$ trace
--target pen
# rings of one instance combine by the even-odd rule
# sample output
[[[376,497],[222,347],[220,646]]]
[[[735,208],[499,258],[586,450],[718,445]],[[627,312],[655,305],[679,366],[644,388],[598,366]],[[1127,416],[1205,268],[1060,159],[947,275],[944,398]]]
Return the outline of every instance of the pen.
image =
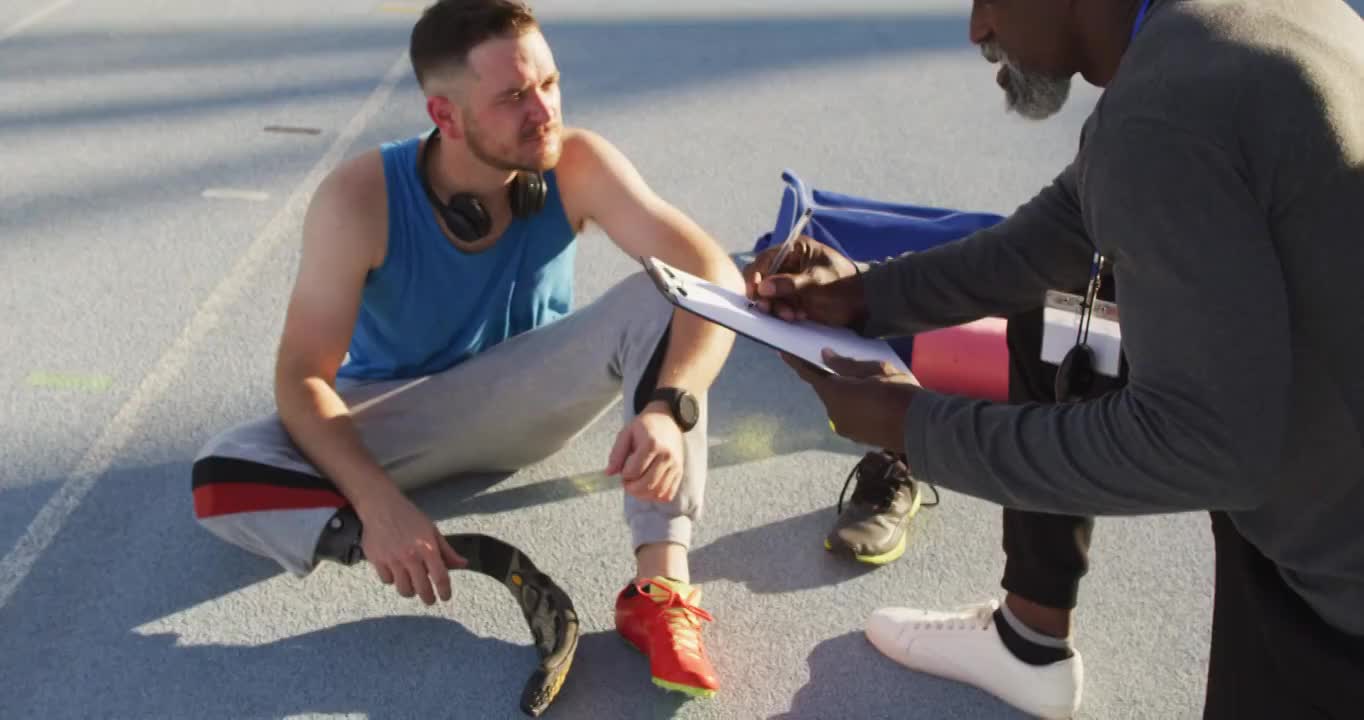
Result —
[[[807,207],[794,224],[773,259],[768,271],[769,277],[777,272],[785,258],[789,253],[796,240],[812,217],[813,213],[813,207]]]

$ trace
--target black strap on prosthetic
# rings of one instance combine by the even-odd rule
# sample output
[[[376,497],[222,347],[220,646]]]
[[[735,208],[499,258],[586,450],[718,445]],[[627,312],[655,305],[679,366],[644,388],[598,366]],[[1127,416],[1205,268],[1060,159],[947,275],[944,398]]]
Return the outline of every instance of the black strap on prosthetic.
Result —
[[[468,561],[467,570],[488,575],[504,585],[516,599],[531,633],[540,661],[523,688],[520,705],[522,711],[532,717],[538,717],[546,711],[559,693],[572,663],[579,642],[580,626],[572,600],[551,578],[543,573],[517,548],[501,540],[482,534],[451,534],[443,536],[453,549]],[[361,524],[351,508],[344,508],[331,519],[317,547],[317,556],[349,565],[364,559],[360,544]]]

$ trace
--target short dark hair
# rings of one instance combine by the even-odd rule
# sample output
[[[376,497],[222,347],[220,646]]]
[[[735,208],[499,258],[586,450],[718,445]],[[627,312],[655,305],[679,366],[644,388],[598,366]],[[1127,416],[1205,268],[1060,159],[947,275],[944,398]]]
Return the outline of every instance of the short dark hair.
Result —
[[[433,71],[466,65],[469,52],[475,47],[488,39],[510,35],[517,35],[539,27],[532,10],[520,0],[439,0],[424,11],[411,32],[409,56],[419,84],[423,84]]]

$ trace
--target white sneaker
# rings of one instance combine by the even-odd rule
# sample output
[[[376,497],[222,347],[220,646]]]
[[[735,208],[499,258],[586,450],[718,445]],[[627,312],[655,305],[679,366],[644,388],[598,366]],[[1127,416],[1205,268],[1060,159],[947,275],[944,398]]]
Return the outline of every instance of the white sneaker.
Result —
[[[1084,665],[1078,652],[1068,659],[1043,666],[1030,665],[1016,658],[1004,644],[993,622],[993,613],[999,608],[995,601],[951,612],[940,612],[903,608],[884,608],[873,612],[865,631],[871,643],[885,655],[911,669],[973,685],[1025,712],[1049,720],[1069,719],[1079,708]]]

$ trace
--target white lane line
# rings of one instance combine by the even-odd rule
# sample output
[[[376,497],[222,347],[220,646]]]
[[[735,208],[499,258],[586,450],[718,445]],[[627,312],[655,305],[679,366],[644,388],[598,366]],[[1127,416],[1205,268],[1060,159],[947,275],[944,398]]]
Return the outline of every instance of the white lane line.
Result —
[[[202,193],[202,197],[210,199],[224,199],[254,201],[258,202],[267,200],[269,197],[269,193],[261,191],[257,191],[229,188],[207,188]]]
[[[318,128],[298,126],[272,125],[268,125],[263,128],[265,132],[285,134],[319,135],[322,131]]]
[[[0,32],[0,42],[9,39],[53,13],[72,3],[75,0],[58,0],[58,1],[37,10],[22,18]]]
[[[0,606],[2,610],[32,567],[100,477],[104,475],[136,431],[147,408],[159,406],[165,393],[189,362],[195,345],[215,330],[223,316],[256,279],[263,264],[281,245],[297,237],[296,219],[302,216],[316,187],[341,160],[371,119],[378,114],[409,66],[404,52],[321,158],[192,317],[188,324],[103,430],[63,484],[38,513],[14,548],[0,562]]]

